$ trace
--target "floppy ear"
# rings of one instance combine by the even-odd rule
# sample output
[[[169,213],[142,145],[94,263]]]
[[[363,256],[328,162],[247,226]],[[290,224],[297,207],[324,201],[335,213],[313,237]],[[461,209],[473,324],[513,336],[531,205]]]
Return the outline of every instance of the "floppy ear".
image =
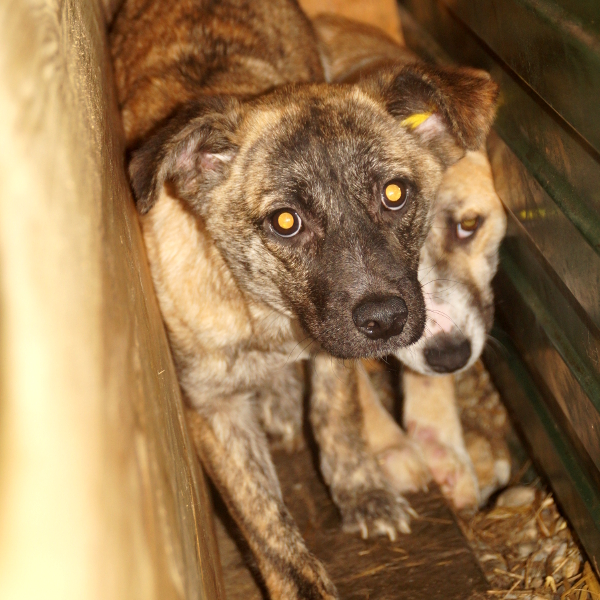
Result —
[[[180,198],[196,206],[206,191],[221,181],[228,169],[228,165],[238,149],[233,139],[240,120],[240,102],[231,98],[211,98],[204,102],[190,104],[180,109],[161,126],[138,148],[132,152],[129,167],[129,174],[137,208],[141,214],[147,213],[155,203],[162,187],[167,183],[171,184]]]
[[[401,124],[417,136],[447,165],[461,158],[465,150],[479,150],[484,142],[495,116],[498,87],[486,71],[463,67],[439,67],[422,63],[413,63],[381,73],[378,81],[387,110],[400,120]]]

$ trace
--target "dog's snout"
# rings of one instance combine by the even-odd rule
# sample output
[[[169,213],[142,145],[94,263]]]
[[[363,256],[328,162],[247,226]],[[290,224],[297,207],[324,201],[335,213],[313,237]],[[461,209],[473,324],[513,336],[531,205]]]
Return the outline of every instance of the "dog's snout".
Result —
[[[441,373],[448,373],[453,372],[465,366],[471,356],[471,344],[469,340],[462,337],[458,339],[456,337],[444,335],[437,335],[432,338],[428,346],[424,351],[425,358],[430,367],[435,371]]]
[[[403,299],[397,296],[367,300],[356,306],[353,312],[353,319],[356,327],[371,340],[382,339],[386,340],[401,333],[408,318],[408,310],[406,304]]]

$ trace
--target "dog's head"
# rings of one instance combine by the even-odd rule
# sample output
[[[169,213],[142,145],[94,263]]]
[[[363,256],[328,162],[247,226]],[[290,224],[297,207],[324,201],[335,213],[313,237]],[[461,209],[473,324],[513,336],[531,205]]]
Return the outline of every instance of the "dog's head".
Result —
[[[356,85],[306,85],[285,87],[254,99],[212,98],[182,107],[131,155],[130,174],[139,211],[148,212],[164,186],[197,216],[223,256],[243,294],[297,319],[307,333],[331,354],[340,357],[379,356],[415,342],[421,337],[425,323],[425,306],[417,274],[419,253],[429,227],[429,210],[445,168],[463,154],[465,148],[477,146],[485,136],[493,118],[496,88],[492,81],[465,70],[434,69],[416,65],[385,71]],[[428,119],[411,116],[433,113]]]
[[[419,276],[425,299],[427,322],[423,337],[412,347],[399,350],[396,354],[401,361],[416,371],[426,374],[455,372],[470,367],[480,356],[493,321],[493,297],[491,282],[498,265],[498,249],[506,229],[506,216],[502,205],[495,191],[489,163],[483,152],[468,152],[465,157],[447,170],[442,180],[434,206],[434,215],[431,230],[422,249]]]

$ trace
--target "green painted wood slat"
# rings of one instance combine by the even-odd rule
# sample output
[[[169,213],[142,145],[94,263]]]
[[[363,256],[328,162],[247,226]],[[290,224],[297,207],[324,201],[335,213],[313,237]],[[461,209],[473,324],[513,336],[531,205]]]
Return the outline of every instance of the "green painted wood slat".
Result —
[[[540,394],[539,387],[520,358],[509,336],[496,327],[492,333],[504,349],[504,358],[499,361],[497,355],[486,351],[484,360],[501,392],[513,419],[518,425],[521,435],[527,442],[537,464],[546,474],[551,481],[558,501],[569,518],[587,552],[592,564],[598,570],[600,563],[600,496],[597,484],[581,463],[578,452],[558,421],[548,408],[546,399]]]
[[[595,12],[591,4],[587,4],[586,10],[582,14],[576,2],[558,2],[551,0],[445,0],[446,5],[520,77],[568,123],[588,140],[596,150],[600,152],[600,120],[597,108],[597,99],[600,95],[600,34],[595,20],[590,20],[591,14],[600,15],[600,5],[596,5]]]

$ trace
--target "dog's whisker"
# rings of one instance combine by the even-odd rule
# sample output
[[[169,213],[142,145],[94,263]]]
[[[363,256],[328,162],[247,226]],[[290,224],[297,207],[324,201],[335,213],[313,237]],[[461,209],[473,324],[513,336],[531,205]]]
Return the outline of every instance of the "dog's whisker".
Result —
[[[422,288],[433,283],[442,281],[443,282],[449,282],[454,284],[452,287],[459,285],[467,286],[467,284],[458,280],[456,280],[445,278],[436,278],[438,279],[433,279],[425,283],[421,284],[421,288]]]
[[[486,334],[486,341],[488,345],[489,349],[495,352],[500,356],[505,357],[509,355],[509,351],[507,347],[497,338],[491,334]]]

